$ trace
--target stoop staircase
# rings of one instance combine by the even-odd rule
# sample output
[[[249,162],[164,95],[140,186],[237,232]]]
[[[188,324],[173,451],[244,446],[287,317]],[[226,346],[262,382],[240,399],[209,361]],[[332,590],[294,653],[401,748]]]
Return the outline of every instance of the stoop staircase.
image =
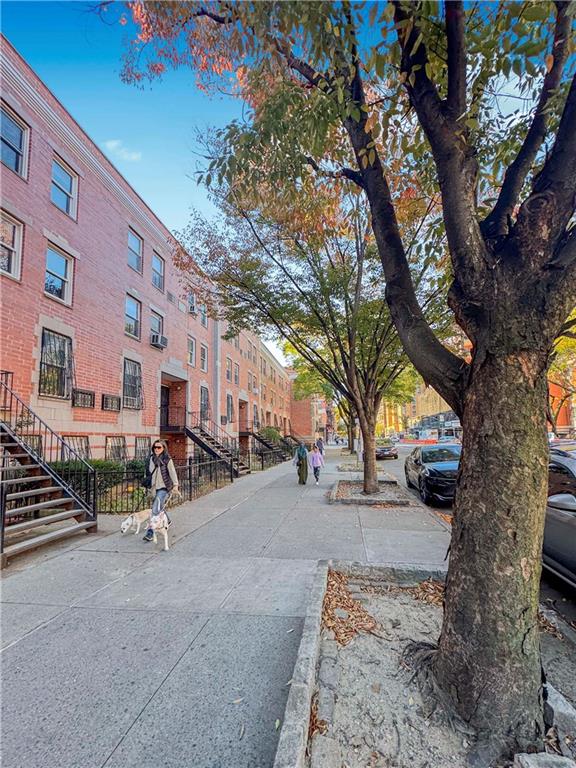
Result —
[[[262,434],[259,422],[248,422],[240,428],[240,434],[250,436],[253,440],[255,447],[255,452],[262,452],[263,449],[270,452],[275,452],[281,456],[283,461],[291,457],[293,450],[289,441],[281,437],[276,441]]]
[[[1,534],[0,543],[1,567],[5,566],[9,558],[19,554],[84,530],[96,531],[97,525],[96,500],[96,472],[81,457],[12,391],[10,372],[0,372],[0,494]]]
[[[230,437],[219,428],[216,424],[199,412],[192,412],[190,422],[185,428],[185,433],[194,443],[211,456],[227,463],[236,478],[250,473],[250,468],[240,457],[235,439]]]

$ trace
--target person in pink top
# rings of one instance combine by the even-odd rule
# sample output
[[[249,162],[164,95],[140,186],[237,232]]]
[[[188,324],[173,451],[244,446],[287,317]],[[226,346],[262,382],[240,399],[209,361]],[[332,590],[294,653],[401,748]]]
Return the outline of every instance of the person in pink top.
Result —
[[[312,468],[315,479],[315,483],[319,485],[320,468],[325,466],[324,458],[317,445],[314,445],[312,451],[308,456],[310,467]]]

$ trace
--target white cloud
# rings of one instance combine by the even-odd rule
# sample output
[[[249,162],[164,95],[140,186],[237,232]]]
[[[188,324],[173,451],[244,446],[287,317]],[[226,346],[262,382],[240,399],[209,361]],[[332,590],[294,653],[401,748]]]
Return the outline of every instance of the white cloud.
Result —
[[[103,142],[103,147],[109,154],[113,158],[130,162],[139,162],[143,154],[139,151],[133,151],[124,146],[122,140],[118,139],[112,139]]]

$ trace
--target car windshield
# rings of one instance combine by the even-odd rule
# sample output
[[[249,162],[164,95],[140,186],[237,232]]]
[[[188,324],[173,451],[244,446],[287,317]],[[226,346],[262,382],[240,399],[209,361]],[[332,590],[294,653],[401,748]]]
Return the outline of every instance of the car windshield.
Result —
[[[446,446],[430,448],[422,451],[422,461],[425,463],[431,463],[453,461],[458,461],[461,454],[461,446],[451,445],[450,446]]]
[[[571,452],[576,453],[576,443],[565,443],[555,442],[557,443],[552,443],[550,447],[552,451],[555,450],[560,450],[566,452]]]

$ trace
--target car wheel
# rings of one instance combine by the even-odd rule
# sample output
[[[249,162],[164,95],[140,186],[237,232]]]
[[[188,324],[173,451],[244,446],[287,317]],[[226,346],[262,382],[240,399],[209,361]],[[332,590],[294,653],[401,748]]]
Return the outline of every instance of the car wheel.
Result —
[[[424,504],[429,505],[432,501],[432,497],[428,490],[425,479],[421,478],[419,482],[419,491],[421,499]]]

